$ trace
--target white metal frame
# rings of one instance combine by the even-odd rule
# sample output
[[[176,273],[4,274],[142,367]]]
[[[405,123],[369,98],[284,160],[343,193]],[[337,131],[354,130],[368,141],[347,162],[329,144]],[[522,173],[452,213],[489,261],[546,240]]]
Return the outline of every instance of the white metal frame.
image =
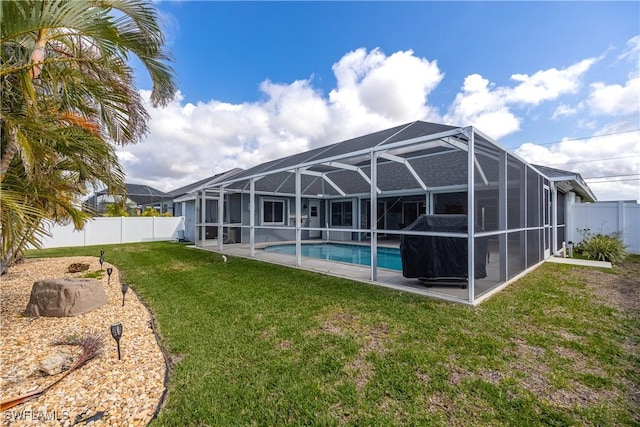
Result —
[[[296,266],[302,266],[301,246],[302,242],[302,199],[303,193],[302,182],[302,175],[316,177],[335,190],[339,196],[317,195],[316,199],[324,200],[325,235],[328,240],[330,232],[348,229],[354,232],[368,232],[371,236],[371,257],[370,280],[376,282],[378,278],[377,256],[378,238],[377,206],[378,198],[383,195],[378,183],[378,165],[380,160],[394,162],[405,166],[421,190],[425,193],[427,212],[433,212],[433,194],[452,190],[467,191],[467,233],[442,233],[393,231],[397,235],[410,234],[467,238],[468,293],[467,301],[473,305],[476,301],[474,272],[475,260],[475,239],[479,237],[497,236],[499,243],[500,264],[499,269],[500,281],[507,281],[507,235],[519,229],[507,229],[507,192],[506,188],[507,170],[507,155],[505,149],[488,137],[472,127],[465,127],[386,144],[390,137],[372,147],[315,161],[307,161],[293,167],[286,167],[239,178],[232,178],[213,187],[218,193],[219,223],[219,237],[225,225],[223,220],[225,188],[237,182],[246,182],[243,188],[232,190],[249,194],[249,225],[240,226],[249,229],[250,255],[255,256],[256,236],[256,212],[256,194],[295,197],[295,223],[293,227],[287,225],[287,202],[276,198],[271,200],[283,202],[284,229],[295,230]],[[477,173],[484,185],[491,185],[476,156],[476,135],[499,148],[498,217],[498,231],[477,233],[475,229],[475,178]],[[467,152],[467,184],[432,188],[422,179],[411,163],[410,158],[405,158],[400,155],[436,147],[446,147]],[[359,223],[360,201],[352,212],[352,227],[331,227],[331,202],[344,202],[340,199],[349,198],[353,202],[355,196],[359,201],[364,195],[347,194],[339,183],[332,180],[329,172],[320,172],[312,170],[315,165],[357,172],[370,186],[369,198],[370,208],[369,228],[364,230]],[[290,172],[295,178],[295,192],[291,194],[256,192],[256,183],[265,176],[283,172]],[[522,231],[537,228],[551,227],[549,246],[555,247],[556,229],[555,186],[549,186],[550,215],[551,225],[539,227],[528,227],[526,222],[527,208],[527,174],[523,185],[523,212],[526,220]],[[351,163],[368,157],[370,172],[368,177],[361,167]],[[513,153],[508,154],[521,162],[526,168],[531,168],[540,176],[547,177]],[[204,227],[214,224],[200,223],[200,233],[203,237]],[[261,206],[260,213],[261,225],[282,225],[264,223]],[[218,249],[223,250],[223,239],[218,239]],[[404,192],[398,191],[385,193],[385,197]],[[271,199],[265,196],[260,198],[261,203]],[[206,189],[201,194],[201,200],[205,201]],[[526,249],[527,234],[525,231],[524,244]],[[284,181],[278,188],[282,188]]]

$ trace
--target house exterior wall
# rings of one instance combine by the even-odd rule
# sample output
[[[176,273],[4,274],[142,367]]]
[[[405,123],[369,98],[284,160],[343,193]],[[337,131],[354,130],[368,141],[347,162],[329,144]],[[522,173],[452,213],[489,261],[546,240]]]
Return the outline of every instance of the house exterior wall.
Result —
[[[295,198],[289,197],[255,195],[255,201],[256,205],[255,214],[255,223],[256,227],[269,227],[267,228],[255,228],[255,242],[260,243],[284,241],[290,241],[295,240],[295,230],[285,228],[288,227],[295,227],[294,217],[295,213]],[[272,201],[283,201],[285,206],[283,219],[284,224],[273,225],[263,224],[263,208],[265,200]],[[249,207],[250,195],[245,193],[241,197],[242,225],[244,226],[241,231],[241,239],[242,243],[248,243],[250,239],[250,230],[248,227],[250,224]],[[303,227],[308,226],[308,212],[303,211],[302,215],[305,219],[303,223]],[[303,231],[303,239],[308,239],[308,231]],[[302,203],[308,205],[308,198],[303,198]]]
[[[295,198],[287,197],[256,195],[255,224],[255,243],[262,243],[295,240],[295,230],[288,227],[295,227]],[[284,212],[284,224],[270,225],[263,223],[263,208],[265,200],[272,201],[283,201],[285,205]],[[242,222],[241,239],[242,243],[248,243],[250,239],[250,226],[249,207],[250,195],[245,193],[242,198]],[[355,222],[351,227],[344,227],[344,231],[331,231],[328,236],[333,240],[351,241],[357,239],[356,233],[350,231],[358,226]],[[303,222],[302,239],[309,239],[309,231],[303,228],[310,227],[309,210],[309,204],[310,198],[302,198],[302,212]],[[329,200],[320,200],[319,213],[319,221],[320,227],[325,227],[330,220],[327,212],[331,205]],[[357,206],[356,199],[348,198],[352,203],[355,219]],[[320,239],[328,239],[327,231],[321,231]],[[235,209],[236,204],[234,200],[230,209]]]
[[[196,233],[196,226],[195,228],[196,220],[195,222],[196,216],[195,207],[196,205],[195,200],[190,200],[181,204],[184,208],[183,216],[185,220],[185,239],[195,243]]]

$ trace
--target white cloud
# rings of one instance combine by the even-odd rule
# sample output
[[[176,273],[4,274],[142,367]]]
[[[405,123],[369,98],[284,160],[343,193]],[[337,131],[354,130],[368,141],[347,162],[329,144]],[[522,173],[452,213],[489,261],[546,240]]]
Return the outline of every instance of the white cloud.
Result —
[[[624,83],[610,83],[601,81],[591,83],[590,88],[591,91],[587,100],[587,104],[590,113],[594,116],[609,116],[632,115],[636,116],[640,115],[640,35],[636,35],[627,41],[627,45],[623,52],[617,56],[619,63],[615,64],[620,66],[620,63],[630,64],[631,68]]]
[[[524,74],[516,74],[512,75],[511,79],[520,83],[511,90],[507,91],[507,100],[510,102],[521,103],[531,105],[537,105],[544,101],[556,99],[562,94],[571,93],[575,93],[580,85],[582,77],[597,60],[596,58],[590,58],[581,61],[566,68],[561,70],[554,68],[539,71],[531,76]]]
[[[295,135],[304,135],[310,138],[316,138],[322,136],[325,132],[325,127],[330,123],[330,113],[329,108],[320,94],[311,88],[309,80],[296,81],[289,85],[281,84],[275,84],[267,80],[261,84],[261,89],[269,98],[263,106],[270,118],[275,128],[286,134]]]
[[[531,76],[524,74],[513,74],[510,79],[518,83],[515,87],[497,86],[478,74],[469,75],[465,80],[461,92],[457,94],[444,119],[447,123],[456,124],[473,124],[495,139],[500,138],[520,130],[522,119],[511,110],[520,106],[536,106],[545,101],[554,100],[565,94],[576,93],[585,74],[598,59],[588,58],[561,70],[555,68],[538,71]],[[564,113],[569,110],[565,106]]]
[[[637,60],[638,55],[640,55],[640,35],[637,35],[628,40],[626,49],[618,56],[618,59],[628,59]]]
[[[572,107],[568,105],[564,104],[561,104],[556,107],[551,118],[555,120],[564,117],[568,117],[576,115],[578,112],[580,107]]]
[[[602,82],[591,83],[592,90],[587,102],[590,109],[593,114],[613,115],[628,114],[640,114],[640,77],[636,77],[627,81],[624,86],[617,84],[608,85]]]
[[[578,126],[579,127],[584,129],[593,130],[597,128],[597,122],[592,120],[588,120],[583,118],[579,118],[577,122]]]
[[[365,49],[361,48],[346,54],[332,67],[337,81],[337,87],[329,92],[328,102],[331,112],[332,129],[328,130],[327,136],[334,142],[369,132],[373,129],[380,129],[397,124],[421,119],[426,120],[438,120],[439,116],[436,110],[428,105],[428,96],[444,77],[435,62],[416,57],[411,50],[397,52],[388,57],[377,48],[368,53]]]
[[[216,100],[186,103],[180,93],[165,108],[154,108],[148,103],[150,133],[144,142],[118,149],[129,182],[151,185],[162,190],[170,190],[236,167],[247,168],[263,162],[415,120],[425,120],[463,126],[472,125],[497,139],[518,131],[526,118],[518,109],[524,106],[531,110],[541,103],[551,101],[580,89],[584,75],[595,60],[587,59],[563,69],[540,70],[532,75],[513,74],[511,86],[498,86],[479,74],[470,74],[443,117],[428,99],[445,76],[436,62],[415,56],[412,51],[401,51],[388,56],[379,50],[358,49],[344,55],[332,68],[338,84],[325,97],[315,86],[312,78],[282,84],[267,80],[260,85],[263,97],[257,102],[233,104]],[[617,157],[626,152],[639,153],[637,134],[621,134],[618,138],[601,136],[581,141],[567,141],[550,146],[524,145],[517,152],[533,162],[579,171],[585,177],[608,174],[620,174],[633,168],[633,159],[616,162],[590,160]],[[611,109],[603,99],[607,90],[622,104],[638,83],[630,79],[623,88],[612,85],[593,86],[588,102],[578,102],[575,106],[560,102],[552,116],[559,120],[574,115],[576,124],[600,129],[600,134],[638,128],[629,115],[605,125],[583,115],[588,106],[593,111]],[[638,182],[617,183],[599,197],[636,198]],[[149,100],[150,91],[141,91],[144,99]],[[571,163],[585,160],[589,163]]]
[[[496,139],[503,137],[520,129],[520,119],[508,109],[506,98],[507,88],[497,88],[486,79],[476,73],[465,78],[462,92],[457,94],[449,111],[444,118],[445,122],[454,125],[465,125],[472,124]]]
[[[265,99],[253,103],[231,104],[214,100],[185,105],[180,92],[166,108],[147,107],[151,115],[150,133],[145,143],[120,149],[120,157],[131,182],[151,183],[162,190],[169,190],[234,167],[248,168],[256,164],[402,123],[418,120],[438,120],[437,111],[429,107],[427,97],[443,78],[436,62],[416,57],[412,51],[403,51],[387,56],[378,49],[367,52],[364,48],[345,54],[333,67],[338,84],[326,98],[313,87],[313,79],[299,80],[289,83],[275,83],[266,79],[259,87]],[[143,97],[148,100],[149,91],[142,91]]]
[[[618,123],[607,126],[590,138],[577,140],[566,138],[561,142],[547,146],[525,143],[516,150],[517,154],[532,163],[580,173],[599,200],[624,200],[629,199],[640,200],[640,147],[640,130],[629,130],[627,124]],[[607,177],[605,178],[591,179],[597,177]]]
[[[398,120],[406,120],[412,117],[424,117],[428,115],[428,109],[425,102],[430,92],[439,84],[443,77],[435,61],[431,62],[415,57],[412,51],[395,53],[379,62],[378,66],[369,70],[356,87],[358,89],[360,102],[370,111],[385,117]],[[371,53],[380,54],[377,50]]]
[[[139,159],[135,157],[136,156],[129,151],[123,149],[117,152],[120,162],[127,162],[131,164],[140,162],[139,161]]]
[[[175,42],[177,34],[179,34],[180,30],[180,24],[178,19],[172,14],[166,11],[158,10],[160,25],[161,23],[162,33],[165,38],[166,43],[168,47],[172,47]]]

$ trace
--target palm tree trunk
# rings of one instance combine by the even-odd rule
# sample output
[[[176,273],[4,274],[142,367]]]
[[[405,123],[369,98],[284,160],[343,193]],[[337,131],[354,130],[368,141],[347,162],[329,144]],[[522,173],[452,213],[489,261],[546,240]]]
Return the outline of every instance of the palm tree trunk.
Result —
[[[23,253],[29,243],[28,240],[32,235],[38,231],[38,227],[32,225],[27,227],[28,231],[24,232],[18,242],[13,243],[6,253],[2,253],[0,257],[0,275],[4,275],[8,270],[12,266],[21,259],[23,258]],[[5,237],[4,235],[0,235],[0,247],[4,248],[4,241]]]
[[[15,261],[15,248],[11,248],[8,253],[4,254],[3,255],[0,260],[0,275],[1,275],[5,274],[8,270],[8,269]]]
[[[18,147],[16,131],[10,127],[7,131],[7,145],[5,150],[2,154],[2,158],[0,164],[0,184],[8,170],[10,165],[18,151],[19,147]]]
[[[45,47],[48,40],[46,36],[48,30],[44,29],[40,29],[38,34],[38,38],[35,44],[34,49],[31,55],[31,63],[33,64],[33,68],[29,70],[29,74],[32,80],[36,79],[40,76],[42,69],[42,63],[44,59],[45,55]]]
[[[45,51],[46,43],[48,42],[46,29],[41,29],[38,33],[38,39],[37,39],[32,53],[30,59],[33,66],[29,71],[29,77],[33,80],[38,79],[42,71],[42,63],[45,57]],[[0,164],[0,182],[1,182],[18,150],[18,145],[16,139],[16,132],[12,129],[8,129],[8,143],[4,153],[2,153],[2,158]]]

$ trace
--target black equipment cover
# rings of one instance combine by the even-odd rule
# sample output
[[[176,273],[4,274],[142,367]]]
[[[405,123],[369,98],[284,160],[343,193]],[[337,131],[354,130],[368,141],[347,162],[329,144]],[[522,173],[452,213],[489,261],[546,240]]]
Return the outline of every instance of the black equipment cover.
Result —
[[[412,236],[402,235],[400,241],[400,248],[403,272],[403,276],[409,278],[440,279],[450,279],[455,278],[464,279],[468,278],[468,254],[467,238],[428,236]],[[403,231],[427,231],[438,232],[467,233],[468,220],[466,215],[421,215],[418,219],[406,227]],[[475,272],[474,277],[477,279],[486,277],[487,243],[488,237],[475,238]],[[477,224],[476,231],[482,231]]]

